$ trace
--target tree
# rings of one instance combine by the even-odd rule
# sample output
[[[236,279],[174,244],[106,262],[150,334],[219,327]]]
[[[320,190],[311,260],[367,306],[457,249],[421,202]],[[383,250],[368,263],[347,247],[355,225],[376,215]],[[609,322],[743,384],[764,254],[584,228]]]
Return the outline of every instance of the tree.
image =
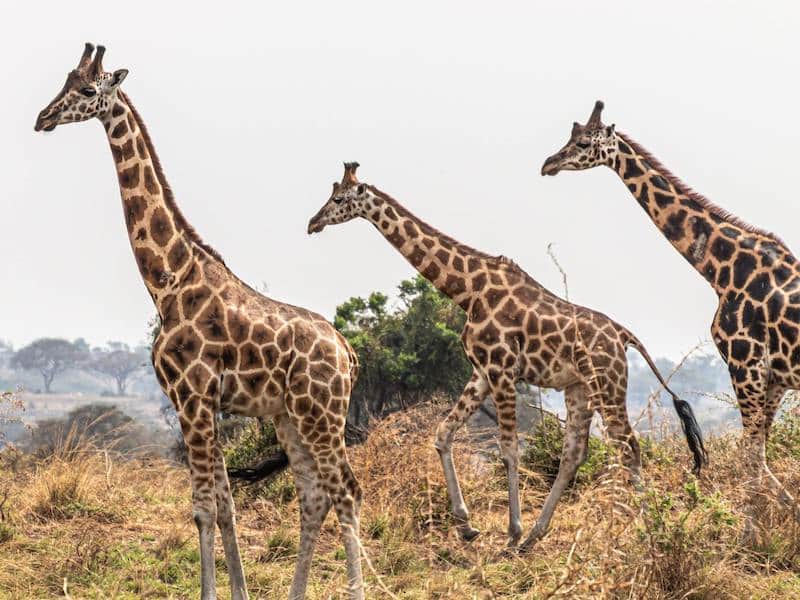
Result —
[[[45,392],[50,393],[52,383],[55,377],[66,370],[79,366],[86,359],[85,343],[81,339],[74,344],[66,340],[57,338],[41,338],[22,348],[14,354],[11,363],[12,367],[38,371],[42,375]]]
[[[146,358],[142,349],[131,351],[127,344],[116,342],[109,342],[108,349],[95,349],[88,364],[89,368],[103,375],[110,377],[116,384],[118,397],[124,395],[131,376],[146,364]]]
[[[400,307],[392,312],[388,306],[388,296],[376,291],[367,298],[354,297],[337,307],[334,324],[351,343],[359,356],[360,370],[357,384],[353,393],[348,423],[355,426],[363,426],[371,416],[378,416],[406,407],[434,394],[457,398],[471,372],[471,367],[463,352],[460,337],[466,318],[462,310],[421,276],[402,281],[398,287]]]
[[[115,406],[101,403],[92,403],[77,407],[63,417],[39,420],[31,433],[30,449],[43,456],[49,456],[55,453],[74,452],[90,446],[115,450],[121,453],[143,452],[152,451],[158,446],[156,437],[131,417]]]

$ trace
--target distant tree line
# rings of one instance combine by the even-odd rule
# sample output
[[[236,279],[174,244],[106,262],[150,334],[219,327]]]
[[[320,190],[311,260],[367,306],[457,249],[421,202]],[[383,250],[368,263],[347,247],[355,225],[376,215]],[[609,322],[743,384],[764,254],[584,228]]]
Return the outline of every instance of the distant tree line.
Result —
[[[8,357],[8,366],[13,369],[35,372],[41,377],[44,393],[52,393],[54,381],[67,371],[81,371],[101,376],[113,384],[116,395],[125,395],[130,382],[149,364],[148,351],[144,346],[132,348],[121,342],[108,342],[104,347],[90,347],[86,341],[80,338],[74,341],[58,338],[40,338],[13,352],[9,345],[3,345],[3,354]]]

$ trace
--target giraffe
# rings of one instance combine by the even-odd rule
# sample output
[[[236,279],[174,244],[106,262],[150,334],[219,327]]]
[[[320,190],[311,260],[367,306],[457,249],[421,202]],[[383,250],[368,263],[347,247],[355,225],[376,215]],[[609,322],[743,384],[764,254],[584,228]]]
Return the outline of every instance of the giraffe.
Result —
[[[342,180],[333,184],[332,195],[308,224],[308,233],[318,233],[328,225],[343,223],[359,216],[369,221],[421,274],[465,311],[468,319],[462,334],[463,347],[474,369],[457,404],[438,427],[434,445],[440,456],[452,509],[462,538],[470,541],[480,532],[471,525],[450,451],[455,433],[490,394],[497,410],[501,456],[507,471],[509,498],[508,546],[515,547],[521,536],[516,419],[515,383],[521,380],[531,384],[565,391],[567,425],[559,472],[532,531],[520,547],[524,552],[545,534],[559,498],[586,456],[591,419],[595,411],[600,413],[635,483],[638,479],[640,466],[639,445],[627,418],[625,401],[627,381],[626,348],[631,347],[640,352],[662,385],[671,393],[698,470],[707,459],[701,436],[690,405],[670,391],[641,342],[632,333],[603,314],[565,301],[547,290],[507,257],[488,255],[463,244],[431,227],[376,187],[357,181],[358,163],[346,163]]]
[[[256,292],[234,275],[217,252],[204,242],[179,210],[142,118],[120,86],[129,71],[122,69],[107,73],[101,64],[105,48],[87,43],[77,68],[69,73],[62,91],[39,113],[34,130],[50,131],[61,124],[98,118],[106,131],[117,172],[127,230],[139,272],[160,316],[161,327],[152,348],[152,361],[160,385],[175,407],[187,447],[191,477],[193,518],[199,533],[202,599],[216,598],[214,548],[215,523],[220,528],[233,600],[247,599],[248,595],[235,530],[234,508],[215,421],[218,411],[247,416],[271,416],[294,475],[301,512],[301,537],[296,567],[289,595],[293,600],[304,597],[313,551],[322,524],[332,505],[340,522],[346,553],[348,586],[352,598],[364,598],[360,565],[359,512],[362,493],[347,459],[343,434],[350,393],[358,372],[357,356],[349,344],[326,319],[305,309],[275,301]]]
[[[800,520],[800,510],[791,494],[772,473],[767,464],[765,446],[775,414],[786,391],[800,389],[800,265],[784,242],[775,235],[746,223],[690,188],[660,163],[656,158],[628,136],[601,122],[603,102],[597,101],[586,125],[574,123],[569,141],[560,151],[546,160],[542,168],[542,175],[555,175],[562,170],[582,170],[601,165],[612,167],[656,226],[676,249],[703,277],[719,296],[719,303],[711,327],[712,339],[727,364],[740,409],[744,433],[743,457],[751,478],[749,509],[743,536],[746,542],[754,537],[757,498],[764,483],[791,510],[795,519]]]

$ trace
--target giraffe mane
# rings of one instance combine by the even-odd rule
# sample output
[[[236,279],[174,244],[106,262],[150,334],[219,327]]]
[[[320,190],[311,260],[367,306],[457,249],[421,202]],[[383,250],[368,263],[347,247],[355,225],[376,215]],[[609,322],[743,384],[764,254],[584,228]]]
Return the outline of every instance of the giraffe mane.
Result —
[[[184,231],[190,240],[211,256],[225,265],[224,259],[214,248],[204,241],[180,210],[175,200],[174,195],[164,174],[157,154],[144,121],[126,94],[119,89],[118,93],[130,109],[140,128],[141,133],[151,158],[156,176],[161,187],[166,204],[171,211],[175,220],[176,225]]]
[[[520,267],[511,259],[503,255],[491,255],[464,244],[439,230],[419,218],[397,201],[386,193],[371,185],[367,184],[368,189],[388,203],[397,211],[398,215],[411,218],[418,223],[423,234],[438,238],[461,250],[465,254],[472,255],[476,257],[481,258],[496,266],[500,265],[517,268],[524,273]]]
[[[629,137],[629,136],[618,131],[617,135],[636,152],[646,160],[666,179],[672,184],[679,193],[697,202],[704,208],[724,221],[733,225],[747,232],[765,236],[786,247],[785,243],[776,234],[748,223],[727,210],[715,204],[705,196],[695,191],[667,168],[651,153]]]

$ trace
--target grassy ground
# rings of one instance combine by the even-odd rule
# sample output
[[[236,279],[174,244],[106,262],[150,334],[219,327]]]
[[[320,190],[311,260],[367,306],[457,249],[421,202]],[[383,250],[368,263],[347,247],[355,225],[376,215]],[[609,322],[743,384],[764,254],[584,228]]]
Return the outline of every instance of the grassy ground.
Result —
[[[484,460],[462,438],[455,451],[465,496],[481,535],[470,544],[461,543],[451,522],[440,464],[430,441],[443,408],[421,408],[383,423],[365,444],[349,452],[365,493],[361,532],[373,569],[365,565],[368,598],[511,598],[800,598],[800,533],[787,514],[772,502],[765,502],[761,515],[763,532],[757,547],[743,548],[738,544],[744,499],[736,436],[721,436],[709,442],[712,465],[698,482],[688,472],[689,456],[682,439],[643,444],[645,492],[637,496],[622,481],[621,471],[600,460],[591,461],[557,510],[550,533],[527,557],[503,557],[507,512],[505,478],[497,460]],[[6,453],[0,471],[0,598],[173,598],[198,597],[199,565],[196,534],[190,516],[189,485],[186,470],[168,463],[140,459],[124,462],[94,451],[35,462]],[[293,572],[298,532],[297,504],[291,479],[285,474],[263,490],[237,490],[238,528],[252,597],[281,598],[287,594]],[[311,572],[308,597],[315,599],[345,597],[344,555],[333,513],[326,522]],[[800,487],[800,433],[784,427],[770,451],[775,473],[793,489]],[[547,468],[523,471],[523,524],[529,529],[548,490]],[[224,559],[218,542],[218,585],[222,599],[228,597]],[[537,445],[527,454],[540,462],[551,449]]]

